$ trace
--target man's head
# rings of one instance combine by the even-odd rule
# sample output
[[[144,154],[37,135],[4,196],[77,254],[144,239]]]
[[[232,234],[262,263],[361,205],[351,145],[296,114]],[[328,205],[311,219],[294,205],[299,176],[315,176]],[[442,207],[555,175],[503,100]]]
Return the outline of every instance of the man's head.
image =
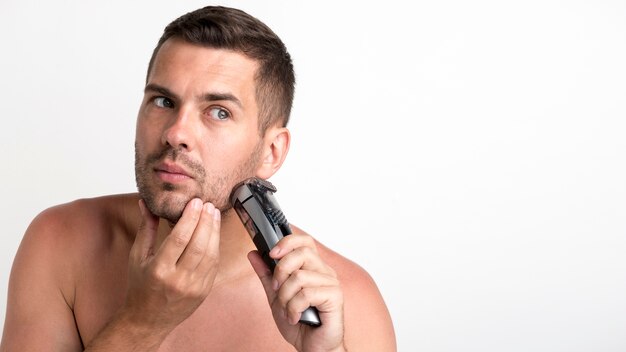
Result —
[[[164,42],[171,38],[178,38],[190,43],[218,49],[226,49],[239,52],[259,63],[259,68],[255,78],[256,84],[256,97],[259,108],[259,131],[262,135],[269,126],[276,124],[286,126],[289,120],[294,94],[295,76],[291,58],[285,46],[278,36],[267,26],[259,20],[240,10],[231,8],[216,6],[209,6],[186,14],[175,20],[166,27],[163,34],[154,50],[148,67],[147,80],[156,56]]]
[[[141,196],[153,213],[173,223],[177,222],[187,202],[196,197],[213,203],[222,210],[229,209],[228,196],[232,187],[242,179],[252,176],[268,178],[280,167],[287,153],[290,137],[285,125],[288,119],[293,95],[294,76],[291,61],[281,41],[262,23],[242,11],[210,6],[185,15],[168,25],[151,58],[144,93],[144,98],[137,118],[136,155],[135,160],[137,185]]]

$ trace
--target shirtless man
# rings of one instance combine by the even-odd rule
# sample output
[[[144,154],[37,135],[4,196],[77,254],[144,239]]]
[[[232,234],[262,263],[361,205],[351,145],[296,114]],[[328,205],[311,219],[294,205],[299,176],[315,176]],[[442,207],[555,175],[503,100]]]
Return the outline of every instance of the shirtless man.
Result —
[[[80,200],[48,209],[38,216],[28,228],[15,259],[10,280],[2,351],[289,351],[396,351],[395,338],[389,313],[375,283],[363,269],[325,247],[299,229],[279,242],[270,255],[280,261],[273,275],[261,259],[240,220],[230,208],[228,198],[233,185],[251,176],[267,179],[278,170],[286,157],[290,141],[287,125],[293,94],[294,76],[290,58],[280,39],[261,22],[239,10],[209,6],[181,17],[167,27],[150,60],[144,97],[138,114],[136,138],[136,176],[139,193]],[[300,313],[310,306],[317,307],[323,325],[317,328],[298,323]]]

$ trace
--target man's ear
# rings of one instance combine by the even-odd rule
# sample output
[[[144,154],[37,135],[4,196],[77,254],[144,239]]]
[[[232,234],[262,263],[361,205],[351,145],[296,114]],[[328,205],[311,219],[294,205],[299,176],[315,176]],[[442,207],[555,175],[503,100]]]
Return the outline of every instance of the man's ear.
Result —
[[[263,179],[269,179],[280,168],[286,157],[290,146],[290,131],[285,127],[270,127],[266,132],[264,137],[260,163],[256,176]]]

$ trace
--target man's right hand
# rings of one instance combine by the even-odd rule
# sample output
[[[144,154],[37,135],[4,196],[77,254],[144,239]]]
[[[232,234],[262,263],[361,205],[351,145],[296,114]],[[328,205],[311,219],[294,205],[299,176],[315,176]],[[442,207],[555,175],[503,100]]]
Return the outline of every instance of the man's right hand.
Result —
[[[129,264],[129,287],[124,307],[136,323],[150,325],[151,328],[171,330],[192,314],[208,295],[212,287],[217,271],[219,256],[220,222],[220,211],[210,203],[202,204],[201,199],[192,199],[186,206],[180,219],[159,248],[154,248],[159,220],[147,208],[142,199],[140,203],[142,222],[130,253]]]
[[[155,249],[159,219],[148,210],[143,200],[138,201],[142,216],[142,220],[129,256],[129,280],[126,300],[115,318],[99,335],[90,347],[94,350],[100,350],[100,342],[112,342],[121,330],[135,337],[143,337],[151,340],[142,345],[146,350],[157,347],[173,329],[193,313],[209,294],[217,272],[219,257],[220,223],[220,211],[210,203],[203,204],[201,200],[196,198],[188,202],[179,221],[165,239],[159,248]]]

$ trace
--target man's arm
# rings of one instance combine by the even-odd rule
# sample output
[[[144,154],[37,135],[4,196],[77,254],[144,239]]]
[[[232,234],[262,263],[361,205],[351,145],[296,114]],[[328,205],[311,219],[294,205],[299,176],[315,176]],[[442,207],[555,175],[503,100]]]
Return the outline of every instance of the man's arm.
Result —
[[[66,267],[64,248],[62,244],[64,236],[63,223],[59,219],[59,210],[51,209],[39,215],[30,225],[23,238],[13,263],[9,285],[6,316],[1,346],[1,351],[82,351],[82,345],[72,312],[73,292],[68,279],[71,275],[71,268]]]

